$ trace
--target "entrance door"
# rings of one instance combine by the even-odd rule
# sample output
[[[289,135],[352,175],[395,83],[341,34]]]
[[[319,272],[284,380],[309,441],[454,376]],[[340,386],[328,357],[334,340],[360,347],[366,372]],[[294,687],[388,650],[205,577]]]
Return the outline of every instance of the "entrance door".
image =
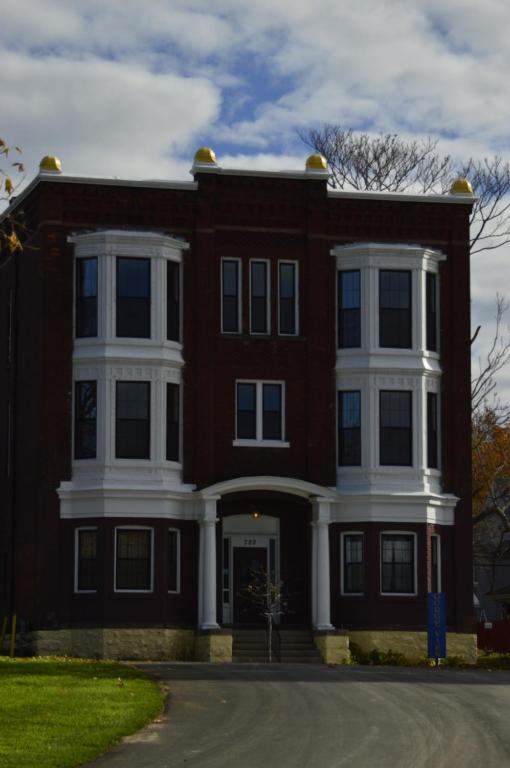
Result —
[[[245,592],[249,584],[262,572],[267,572],[267,549],[252,547],[234,547],[233,551],[234,557],[234,577],[233,581],[234,613],[234,623],[263,623],[264,619],[261,606],[254,605]]]

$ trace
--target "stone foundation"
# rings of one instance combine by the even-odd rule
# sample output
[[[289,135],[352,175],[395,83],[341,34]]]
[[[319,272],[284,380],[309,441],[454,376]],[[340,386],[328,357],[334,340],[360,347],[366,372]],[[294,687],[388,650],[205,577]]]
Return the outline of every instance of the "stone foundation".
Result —
[[[350,659],[349,648],[349,633],[344,630],[327,630],[323,631],[314,631],[314,642],[325,663],[335,665],[347,663]]]
[[[427,632],[423,631],[388,630],[350,630],[349,635],[350,644],[354,643],[358,645],[362,651],[366,653],[375,650],[383,652],[391,651],[402,654],[408,661],[420,661],[427,657]],[[468,663],[477,664],[477,639],[475,634],[453,633],[448,632],[446,639],[446,648],[448,657],[458,657]]]
[[[195,660],[209,662],[232,662],[232,631],[220,629],[218,630],[209,630],[197,631],[195,637]]]

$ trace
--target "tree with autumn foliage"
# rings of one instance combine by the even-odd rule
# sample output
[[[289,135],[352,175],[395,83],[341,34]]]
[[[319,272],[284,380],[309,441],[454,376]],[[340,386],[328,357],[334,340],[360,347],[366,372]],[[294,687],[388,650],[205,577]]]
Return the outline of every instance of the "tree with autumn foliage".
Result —
[[[5,204],[9,206],[24,178],[24,166],[20,159],[22,151],[18,146],[12,148],[0,137],[0,205]],[[19,222],[16,217],[9,213],[4,217],[0,230],[0,246],[6,246],[10,253],[22,248],[18,233],[19,231]],[[16,159],[12,160],[13,154]]]

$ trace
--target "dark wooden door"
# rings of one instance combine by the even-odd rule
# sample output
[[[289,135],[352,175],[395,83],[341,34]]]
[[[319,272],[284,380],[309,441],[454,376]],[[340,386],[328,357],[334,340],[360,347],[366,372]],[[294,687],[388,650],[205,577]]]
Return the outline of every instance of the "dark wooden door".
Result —
[[[234,623],[261,623],[265,621],[262,611],[262,607],[254,605],[245,592],[249,584],[261,573],[267,571],[267,552],[266,548],[244,547],[234,547]]]

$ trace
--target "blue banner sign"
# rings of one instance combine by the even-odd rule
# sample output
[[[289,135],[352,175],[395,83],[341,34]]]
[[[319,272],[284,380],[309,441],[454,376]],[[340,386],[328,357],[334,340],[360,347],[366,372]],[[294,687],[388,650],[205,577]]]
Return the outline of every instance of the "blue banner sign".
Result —
[[[441,592],[430,592],[428,595],[428,657],[436,659],[441,659],[446,658],[446,603],[445,594]]]

